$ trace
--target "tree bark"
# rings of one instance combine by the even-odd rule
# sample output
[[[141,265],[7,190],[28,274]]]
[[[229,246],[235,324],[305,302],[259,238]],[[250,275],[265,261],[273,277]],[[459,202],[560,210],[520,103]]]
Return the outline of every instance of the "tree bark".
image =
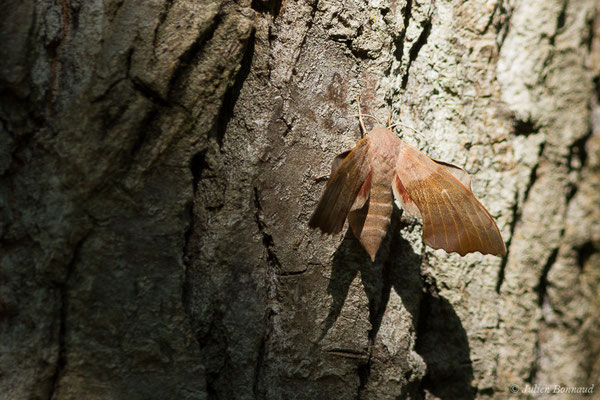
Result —
[[[600,7],[595,0],[383,1],[281,0],[9,1],[1,18],[0,69],[0,391],[7,399],[352,399],[471,399],[519,397],[555,398],[551,393],[526,393],[536,388],[589,388],[600,383],[600,56]],[[386,239],[373,263],[350,231],[327,237],[307,227],[335,155],[352,147],[360,137],[355,97],[360,94],[364,113],[412,126],[421,133],[396,127],[397,134],[432,157],[464,167],[473,177],[473,191],[497,221],[508,250],[507,257],[450,254],[423,246],[421,222],[395,210]]]

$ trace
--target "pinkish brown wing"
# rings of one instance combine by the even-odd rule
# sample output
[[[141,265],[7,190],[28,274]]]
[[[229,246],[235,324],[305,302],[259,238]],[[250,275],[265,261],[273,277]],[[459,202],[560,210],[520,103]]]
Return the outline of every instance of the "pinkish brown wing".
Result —
[[[471,190],[471,178],[469,174],[463,169],[453,164],[438,160],[430,159],[437,164],[443,167],[462,183],[467,189]]]
[[[399,150],[398,159],[396,167],[396,175],[402,186],[404,195],[409,197],[419,210],[423,220],[423,238],[425,243],[435,249],[443,249],[449,252],[455,252],[464,255],[470,252],[478,251],[484,254],[491,254],[502,256],[506,255],[506,249],[499,231],[491,215],[475,197],[469,188],[462,183],[443,164],[437,163],[413,147],[403,143]]]
[[[398,208],[406,212],[411,215],[422,218],[421,214],[417,206],[408,193],[404,187],[397,174],[394,174],[392,185],[392,189],[394,197],[396,201]]]
[[[371,180],[372,174],[369,174],[361,187],[357,196],[350,210],[351,212],[357,210],[361,209],[365,204],[368,198],[371,185]],[[352,150],[348,150],[337,155],[332,163],[331,173],[330,176],[333,176],[340,167],[344,159],[349,155]]]
[[[309,222],[310,228],[319,228],[325,233],[337,233],[341,231],[345,220],[348,214],[353,207],[361,190],[370,179],[371,168],[367,156],[369,145],[368,137],[361,139],[354,148],[343,160],[332,175],[312,217]],[[368,188],[367,186],[365,196],[368,197]]]

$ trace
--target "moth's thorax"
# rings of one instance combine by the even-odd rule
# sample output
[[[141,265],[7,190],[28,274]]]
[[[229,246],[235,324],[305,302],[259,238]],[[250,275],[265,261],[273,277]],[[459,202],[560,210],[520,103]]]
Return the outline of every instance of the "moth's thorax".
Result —
[[[370,142],[370,146],[376,148],[380,152],[385,152],[390,154],[394,154],[397,150],[400,140],[392,131],[387,128],[382,127],[378,127],[373,129],[368,135]]]
[[[379,127],[372,130],[369,134],[369,157],[372,163],[377,163],[376,168],[374,168],[374,172],[384,180],[391,182],[391,179],[396,162],[398,152],[401,142],[399,138],[393,134],[393,132],[387,128]]]

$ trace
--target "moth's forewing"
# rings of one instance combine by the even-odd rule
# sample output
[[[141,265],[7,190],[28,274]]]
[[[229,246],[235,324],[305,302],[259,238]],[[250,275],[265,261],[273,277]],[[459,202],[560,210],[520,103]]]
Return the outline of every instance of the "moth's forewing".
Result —
[[[368,198],[370,189],[372,172],[370,172],[361,187],[351,208],[350,212],[362,208]],[[335,157],[332,163],[331,173],[330,177],[334,175],[341,165],[344,159],[350,154],[351,150],[349,150],[342,153]]]
[[[341,165],[344,159],[349,155],[352,150],[348,150],[348,151],[343,152],[336,156],[333,161],[332,164],[331,170],[330,177],[334,175]]]
[[[332,175],[312,217],[309,222],[309,226],[313,228],[319,228],[325,233],[339,233],[344,225],[344,222],[356,199],[365,181],[369,175],[370,167],[367,156],[369,145],[368,138],[363,138],[348,155],[344,158],[342,162]]]

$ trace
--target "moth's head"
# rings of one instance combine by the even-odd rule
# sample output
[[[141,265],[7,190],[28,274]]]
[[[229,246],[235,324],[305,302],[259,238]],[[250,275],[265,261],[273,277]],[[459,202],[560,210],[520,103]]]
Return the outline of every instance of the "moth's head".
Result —
[[[378,137],[385,137],[390,135],[390,134],[394,135],[393,134],[392,130],[388,127],[378,126],[380,127],[376,127],[369,132],[369,136],[373,137],[377,136]]]

